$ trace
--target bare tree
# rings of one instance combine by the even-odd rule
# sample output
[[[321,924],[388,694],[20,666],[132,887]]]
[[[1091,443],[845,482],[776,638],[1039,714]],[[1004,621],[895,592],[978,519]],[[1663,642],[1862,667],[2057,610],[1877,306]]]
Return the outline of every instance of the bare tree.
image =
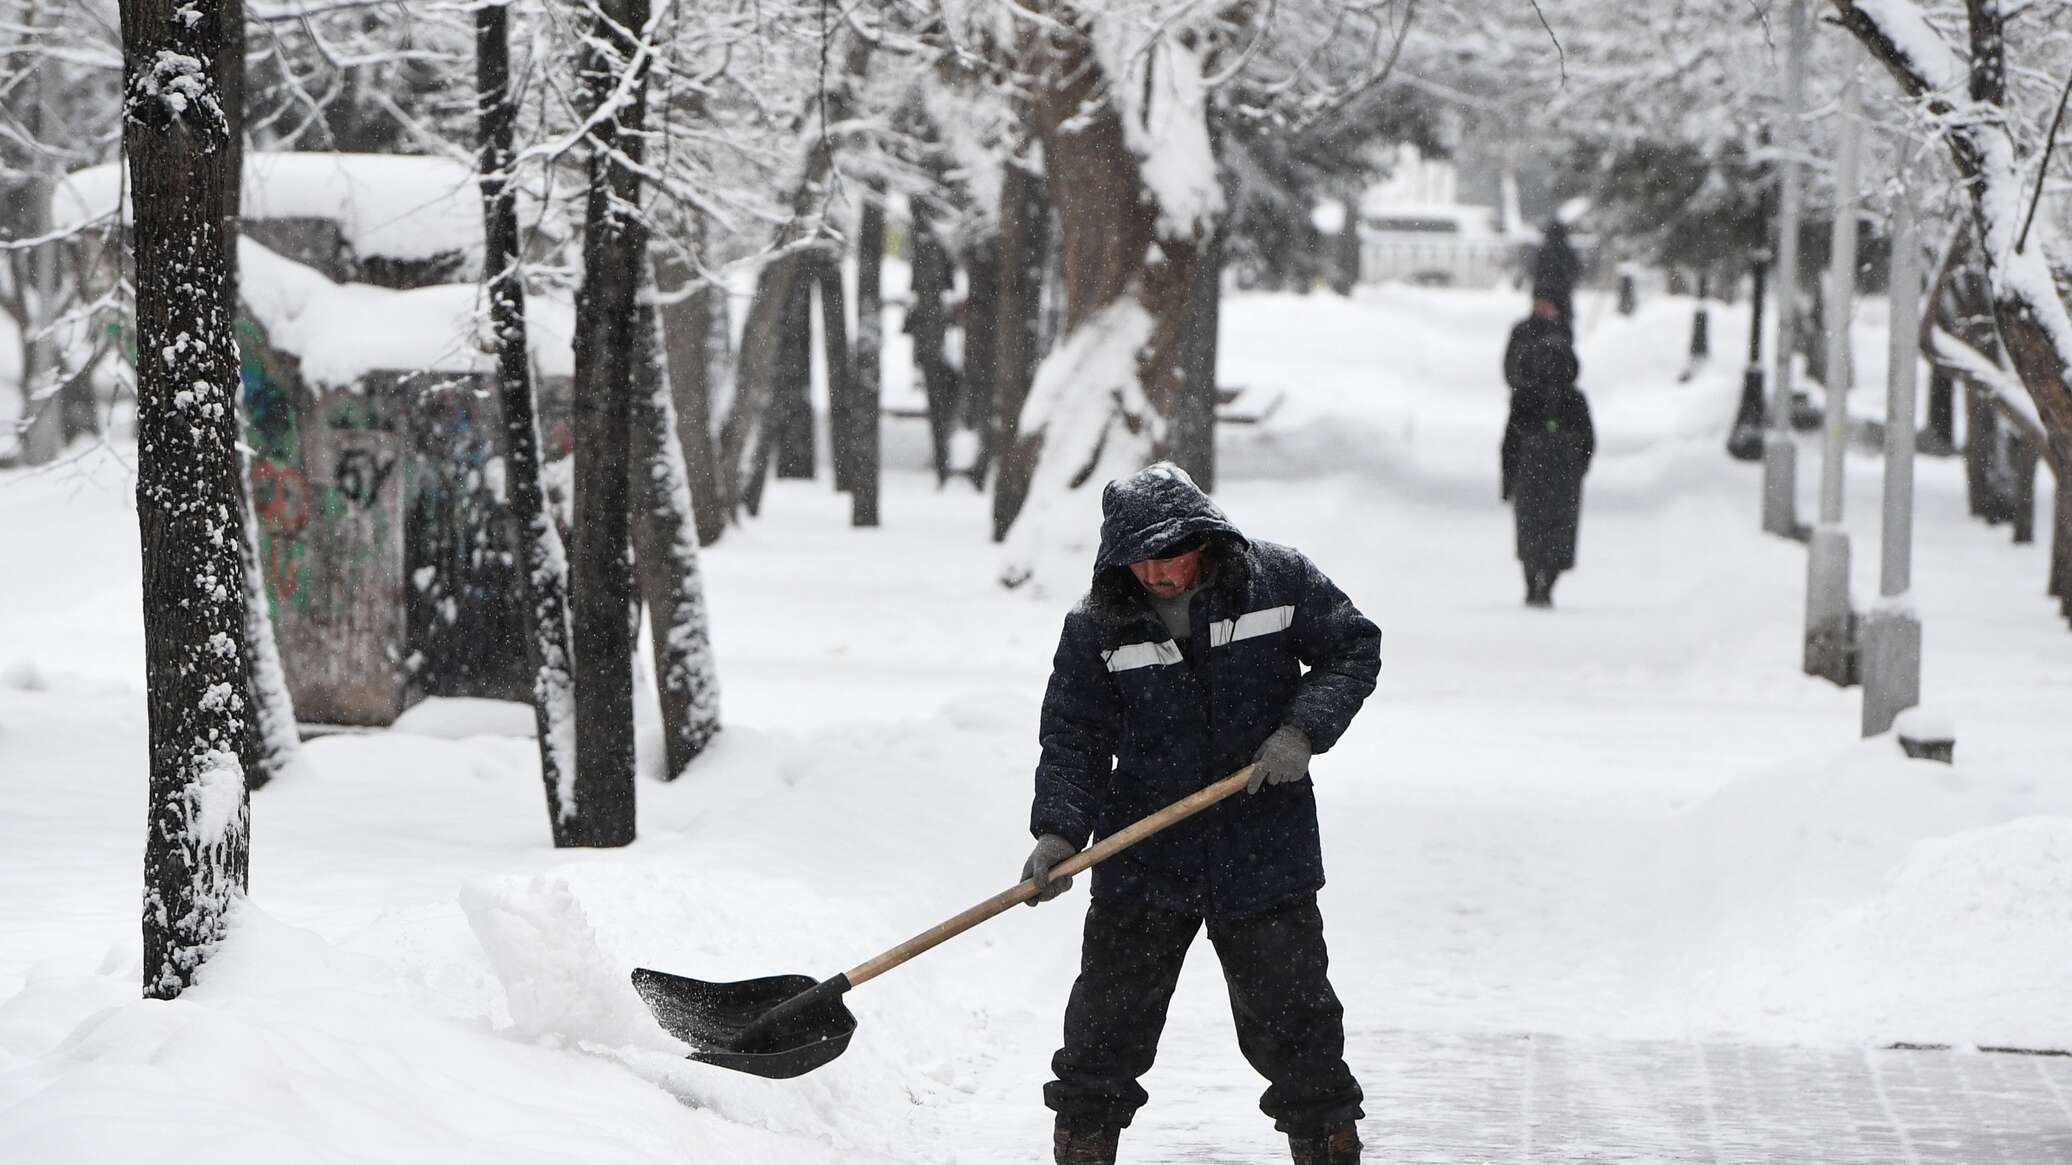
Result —
[[[647,222],[640,212],[646,85],[653,44],[646,38],[650,20],[647,0],[593,0],[582,77],[588,98],[589,179],[583,249],[583,282],[577,298],[574,400],[575,465],[572,582],[572,638],[576,668],[576,770],[569,841],[584,846],[625,846],[635,835],[632,655],[633,633],[628,619],[635,591],[630,564],[631,511],[628,469],[642,278],[647,262]]]
[[[513,161],[518,98],[510,73],[508,5],[491,2],[476,8],[480,179],[485,222],[484,275],[491,329],[497,348],[497,377],[509,496],[522,591],[528,665],[533,674],[535,721],[550,824],[557,847],[579,843],[570,827],[577,810],[574,694],[568,613],[568,568],[560,535],[548,509],[540,477],[541,458],[535,394],[532,380]]]
[[[179,996],[225,930],[227,915],[247,887],[249,810],[245,771],[257,750],[243,641],[247,628],[235,397],[238,375],[223,203],[234,160],[217,64],[235,26],[221,6],[204,12],[165,0],[123,0],[121,18],[125,61],[124,144],[133,177],[138,337],[141,349],[163,356],[139,362],[137,499],[142,547],[151,774],[143,920],[146,996]]]

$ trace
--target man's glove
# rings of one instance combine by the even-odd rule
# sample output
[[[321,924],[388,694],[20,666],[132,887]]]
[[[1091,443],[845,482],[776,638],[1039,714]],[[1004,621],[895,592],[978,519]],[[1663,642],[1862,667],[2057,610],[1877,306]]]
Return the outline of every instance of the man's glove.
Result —
[[[1254,794],[1266,784],[1276,785],[1300,779],[1305,776],[1312,753],[1308,738],[1302,730],[1291,725],[1282,725],[1266,740],[1256,755],[1252,774],[1247,786],[1247,794]]]
[[[1065,859],[1078,852],[1079,847],[1061,836],[1053,834],[1044,834],[1038,841],[1022,870],[1022,880],[1036,879],[1039,886],[1038,894],[1026,904],[1031,906],[1054,899],[1070,888],[1072,880],[1069,876],[1056,879],[1050,878],[1050,870]]]

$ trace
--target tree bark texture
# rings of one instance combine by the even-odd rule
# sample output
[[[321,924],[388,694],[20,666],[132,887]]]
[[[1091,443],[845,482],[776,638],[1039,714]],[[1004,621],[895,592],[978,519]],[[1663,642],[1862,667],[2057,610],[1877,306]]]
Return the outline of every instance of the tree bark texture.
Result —
[[[910,245],[910,303],[906,319],[915,367],[923,382],[930,429],[932,458],[939,485],[946,483],[951,473],[950,444],[959,422],[961,387],[958,371],[948,360],[946,342],[949,321],[946,300],[952,289],[953,271],[950,254],[935,226],[940,215],[923,197],[913,200],[908,236]]]
[[[712,545],[723,534],[727,518],[712,431],[712,400],[724,359],[714,348],[727,342],[723,329],[714,327],[715,321],[724,322],[722,290],[698,280],[697,274],[678,257],[664,254],[657,262],[657,280],[664,302],[660,308],[668,373],[677,421],[678,439],[685,459],[698,538],[701,546]],[[705,230],[701,219],[695,230],[702,245]]]
[[[1214,490],[1216,479],[1215,411],[1218,400],[1217,368],[1218,364],[1222,236],[1219,231],[1204,248],[1201,266],[1188,299],[1182,337],[1182,365],[1183,385],[1172,423],[1171,457],[1206,491]]]
[[[973,243],[966,253],[967,292],[962,308],[963,356],[960,378],[961,409],[959,427],[975,435],[977,447],[967,471],[973,486],[983,489],[993,450],[994,414],[997,398],[999,335],[999,292],[1001,280],[1001,244],[997,235]]]
[[[651,645],[665,746],[665,781],[678,778],[719,730],[719,686],[712,656],[709,625],[687,469],[677,438],[679,429],[661,347],[657,312],[645,302],[636,313],[631,449],[628,465],[637,510],[632,531],[641,590],[651,620]]]
[[[814,265],[812,285],[819,312],[829,408],[830,454],[836,489],[848,489],[853,457],[848,447],[854,427],[851,419],[853,380],[847,322],[847,307],[840,256],[829,254]]]
[[[1004,168],[1000,212],[1000,278],[993,325],[997,336],[993,449],[1000,465],[993,477],[993,540],[1003,540],[1024,500],[1033,466],[1033,450],[1020,440],[1019,418],[1042,354],[1040,328],[1045,274],[1049,267],[1050,207],[1042,176],[1032,168],[1011,159]]]
[[[245,770],[257,747],[243,640],[247,623],[236,399],[238,356],[230,311],[236,292],[226,260],[224,192],[236,160],[216,64],[237,24],[236,1],[201,9],[160,0],[123,0],[120,9],[125,65],[124,146],[131,165],[138,344],[163,358],[138,361],[137,502],[142,551],[150,778],[143,903],[144,995],[171,999],[182,992],[225,931],[227,916],[248,884],[249,804]]]
[[[575,707],[568,605],[568,566],[559,532],[547,504],[540,476],[542,456],[530,359],[513,167],[516,100],[510,80],[507,6],[488,3],[476,10],[479,119],[479,164],[485,228],[484,270],[491,330],[497,344],[497,378],[510,513],[518,561],[535,720],[550,827],[557,848],[580,844],[572,826],[575,806]]]
[[[846,417],[851,434],[844,448],[853,460],[847,481],[852,503],[852,526],[873,528],[880,523],[881,444],[880,423],[883,325],[881,278],[885,243],[884,184],[880,181],[872,183],[865,197],[858,230],[858,256],[857,327],[854,348],[854,375]]]
[[[1063,227],[1064,332],[1069,335],[1093,315],[1126,294],[1134,294],[1156,324],[1151,337],[1138,356],[1138,377],[1148,403],[1161,420],[1172,417],[1184,382],[1181,364],[1186,308],[1200,265],[1200,243],[1157,235],[1159,208],[1144,186],[1115,107],[1098,94],[1102,73],[1084,39],[1074,39],[1060,47],[1059,58],[1051,66],[1051,82],[1039,88],[1033,107],[1043,143],[1047,185]],[[1163,456],[1167,450],[1154,447],[1153,456]]]
[[[815,420],[812,398],[812,310],[819,265],[817,258],[803,278],[794,283],[782,326],[780,368],[772,404],[776,445],[775,468],[777,478],[809,481],[816,475]]]
[[[598,0],[583,66],[588,108],[604,111],[630,70],[634,73],[623,102],[600,117],[590,132],[589,180],[583,249],[584,273],[576,304],[574,412],[574,557],[571,568],[572,637],[576,667],[576,775],[569,835],[575,846],[628,845],[635,837],[632,636],[628,613],[635,597],[630,562],[629,442],[641,274],[647,262],[648,230],[639,208],[641,180],[635,169],[642,157],[648,46],[633,39],[649,24],[647,0]]]

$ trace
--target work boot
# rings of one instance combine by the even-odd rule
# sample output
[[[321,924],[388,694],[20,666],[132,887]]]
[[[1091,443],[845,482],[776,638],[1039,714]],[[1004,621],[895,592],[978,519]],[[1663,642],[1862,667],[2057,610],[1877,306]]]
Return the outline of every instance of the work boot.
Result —
[[[1362,1147],[1355,1124],[1349,1122],[1318,1134],[1303,1135],[1289,1134],[1293,1165],[1359,1165]]]
[[[1115,1165],[1121,1128],[1098,1119],[1076,1118],[1070,1119],[1059,1115],[1054,1134],[1054,1158],[1056,1165]]]

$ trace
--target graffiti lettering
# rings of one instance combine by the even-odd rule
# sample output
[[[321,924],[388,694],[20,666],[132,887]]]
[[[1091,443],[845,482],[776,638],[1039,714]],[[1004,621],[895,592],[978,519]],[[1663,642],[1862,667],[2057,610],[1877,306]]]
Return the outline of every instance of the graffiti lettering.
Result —
[[[339,453],[335,484],[340,494],[348,500],[363,507],[371,507],[376,504],[384,484],[396,468],[399,459],[392,455],[383,459],[375,451],[363,449],[347,449]]]

